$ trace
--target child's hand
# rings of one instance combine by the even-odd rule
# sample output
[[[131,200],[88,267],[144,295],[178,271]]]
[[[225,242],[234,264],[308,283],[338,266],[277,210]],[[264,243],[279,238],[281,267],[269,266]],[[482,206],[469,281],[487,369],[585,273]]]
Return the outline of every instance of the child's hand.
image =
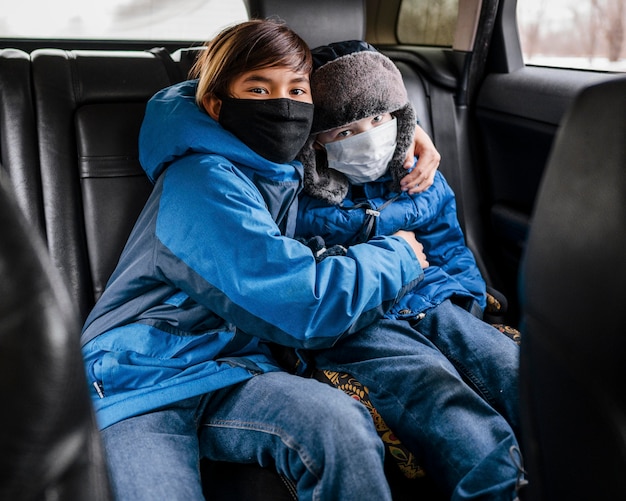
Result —
[[[411,247],[415,254],[423,270],[429,266],[429,264],[421,243],[417,241],[413,232],[404,230],[400,230],[393,235],[404,239]]]
[[[410,169],[413,165],[415,155],[418,159],[414,169],[401,180],[401,188],[411,194],[422,192],[432,185],[441,157],[427,133],[418,125],[415,131],[413,152],[409,147],[404,165],[405,169]]]

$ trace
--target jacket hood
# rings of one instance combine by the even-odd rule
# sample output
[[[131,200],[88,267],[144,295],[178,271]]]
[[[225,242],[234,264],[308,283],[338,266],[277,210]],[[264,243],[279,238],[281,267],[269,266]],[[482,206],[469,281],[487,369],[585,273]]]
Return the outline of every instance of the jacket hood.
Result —
[[[394,190],[399,192],[399,182],[407,173],[403,166],[406,153],[413,141],[417,117],[411,104],[400,72],[390,59],[379,52],[371,45],[362,41],[352,40],[319,47],[313,50],[314,70],[311,79],[311,88],[315,109],[314,119],[311,136],[302,149],[298,158],[302,161],[305,171],[304,189],[310,195],[333,204],[341,203],[347,194],[349,181],[343,174],[328,167],[325,151],[314,148],[315,138],[318,133],[339,127],[367,117],[389,112],[397,121],[397,146],[389,165]]]
[[[302,178],[300,163],[279,164],[269,161],[252,150],[231,133],[227,131],[196,104],[195,95],[198,80],[188,80],[164,89],[155,94],[148,102],[144,119],[139,136],[139,161],[153,184],[173,161],[187,154],[194,153],[215,154],[226,158],[236,165],[249,168],[266,178],[283,181],[288,180],[298,180]]]

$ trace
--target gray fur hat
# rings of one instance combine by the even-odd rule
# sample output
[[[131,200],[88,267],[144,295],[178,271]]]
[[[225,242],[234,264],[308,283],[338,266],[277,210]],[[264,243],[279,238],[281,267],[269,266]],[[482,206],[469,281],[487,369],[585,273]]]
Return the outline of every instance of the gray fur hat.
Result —
[[[372,116],[389,112],[397,119],[397,146],[389,165],[389,171],[392,176],[393,189],[399,191],[399,181],[407,172],[403,165],[407,150],[413,143],[416,120],[414,109],[410,103],[400,72],[391,60],[363,41],[346,41],[319,47],[313,50],[314,70],[311,79],[311,88],[315,109],[311,135],[297,158],[304,164],[304,191],[312,196],[336,204],[341,203],[347,194],[349,181],[342,173],[328,167],[325,151],[313,148],[317,134]]]

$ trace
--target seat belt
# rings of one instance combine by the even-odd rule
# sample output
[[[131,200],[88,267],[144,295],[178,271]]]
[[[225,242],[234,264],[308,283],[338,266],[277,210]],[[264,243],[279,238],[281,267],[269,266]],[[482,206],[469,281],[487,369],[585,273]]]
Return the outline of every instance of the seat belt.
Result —
[[[168,50],[164,47],[155,47],[146,51],[153,54],[162,61],[163,65],[170,81],[170,84],[175,84],[185,80],[185,76],[182,72],[179,66],[172,58]]]
[[[466,218],[466,207],[464,203],[464,197],[467,193],[468,184],[462,171],[462,164],[460,160],[458,137],[456,124],[457,112],[454,96],[452,92],[433,85],[430,89],[433,133],[433,141],[441,156],[440,170],[444,175],[455,194],[457,209],[457,217],[467,244],[473,252],[478,266],[486,282],[490,285],[491,281],[483,256],[472,240],[476,235],[468,233],[468,222]]]
[[[430,89],[432,116],[433,141],[441,156],[441,170],[455,194],[457,202],[457,216],[463,230],[465,233],[465,219],[463,199],[463,190],[464,186],[459,155],[459,145],[457,139],[456,119],[457,115],[453,92],[442,90],[439,86],[432,85]]]

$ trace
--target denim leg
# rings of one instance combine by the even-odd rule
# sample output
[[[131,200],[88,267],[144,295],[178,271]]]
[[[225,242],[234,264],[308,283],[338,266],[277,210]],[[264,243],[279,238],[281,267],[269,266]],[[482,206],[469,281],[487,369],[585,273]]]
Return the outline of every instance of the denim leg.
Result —
[[[316,365],[320,368],[347,372],[369,388],[371,400],[386,422],[407,447],[416,454],[427,472],[451,500],[484,499],[510,501],[514,498],[517,469],[508,450],[517,445],[513,430],[504,418],[467,384],[451,362],[422,334],[403,321],[382,320],[371,326],[342,340],[331,349],[316,353]]]
[[[446,301],[440,305],[428,311],[424,319],[420,321],[414,327],[428,338],[437,347],[483,398],[505,417],[515,431],[519,434],[519,377],[519,348],[517,344],[487,323],[477,318],[462,308]]]
[[[119,500],[148,501],[160,500],[177,501],[193,501],[204,500],[199,469],[199,453],[197,433],[197,420],[202,408],[203,400],[200,396],[174,404],[166,409],[126,419],[103,430],[102,435],[108,462],[115,499]]]
[[[200,438],[201,455],[211,459],[251,463],[255,462],[274,469],[295,483],[300,501],[313,500],[362,501],[366,499],[386,500],[392,499],[383,469],[384,450],[366,408],[338,390],[316,381],[278,372],[256,376],[241,384],[214,393],[202,419]]]

